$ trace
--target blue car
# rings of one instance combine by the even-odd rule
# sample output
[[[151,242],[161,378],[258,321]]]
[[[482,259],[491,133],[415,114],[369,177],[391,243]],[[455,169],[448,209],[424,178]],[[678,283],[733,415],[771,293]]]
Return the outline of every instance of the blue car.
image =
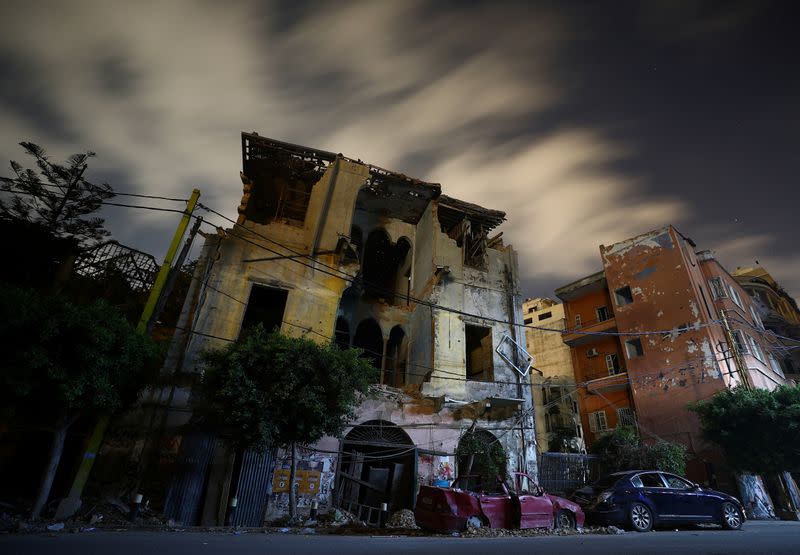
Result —
[[[576,491],[573,498],[586,512],[587,524],[604,525],[613,525],[642,532],[646,532],[660,525],[715,523],[732,530],[740,529],[746,517],[741,503],[735,497],[713,490],[704,488],[679,476],[665,472],[648,470],[637,470],[614,473],[602,478],[592,485]]]

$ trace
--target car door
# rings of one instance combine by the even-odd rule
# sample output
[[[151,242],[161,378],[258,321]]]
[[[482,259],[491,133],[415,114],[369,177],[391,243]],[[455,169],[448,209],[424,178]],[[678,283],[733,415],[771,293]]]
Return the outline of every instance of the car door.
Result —
[[[520,528],[552,528],[554,519],[552,502],[544,493],[543,489],[539,486],[535,486],[533,481],[528,475],[521,473],[517,473],[515,483],[515,494],[518,498],[519,504]]]
[[[682,520],[697,522],[711,520],[714,514],[715,504],[706,499],[705,494],[696,486],[691,482],[681,477],[667,473],[661,473],[673,497],[676,514]]]
[[[671,493],[668,489],[660,473],[655,472],[645,472],[638,475],[636,485],[641,482],[641,495],[654,510],[654,515],[657,519],[670,520],[674,518],[677,510]]]

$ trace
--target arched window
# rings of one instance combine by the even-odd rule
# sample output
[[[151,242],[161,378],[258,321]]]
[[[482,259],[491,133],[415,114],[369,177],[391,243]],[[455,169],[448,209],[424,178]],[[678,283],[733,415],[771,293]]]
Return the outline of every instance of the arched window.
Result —
[[[383,382],[384,384],[395,387],[402,387],[406,382],[406,374],[408,343],[406,336],[402,328],[398,325],[391,330],[387,344],[386,353],[386,365]]]

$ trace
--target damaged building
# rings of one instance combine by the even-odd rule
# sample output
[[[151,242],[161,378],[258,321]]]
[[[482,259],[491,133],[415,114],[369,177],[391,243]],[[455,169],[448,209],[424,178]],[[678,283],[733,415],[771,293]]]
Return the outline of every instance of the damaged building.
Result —
[[[687,409],[688,403],[709,398],[718,391],[737,386],[771,389],[787,384],[752,299],[709,251],[696,251],[696,244],[670,225],[608,246],[600,246],[603,270],[557,289],[556,294],[564,303],[568,329],[562,338],[571,351],[586,442],[590,446],[599,436],[619,426],[634,426],[646,442],[664,440],[684,444],[688,451],[687,476],[694,481],[740,495],[750,516],[769,515],[770,501],[758,476],[735,475],[728,469],[718,450],[702,439],[698,417]]]
[[[385,502],[391,510],[413,508],[418,485],[450,480],[463,466],[456,455],[460,439],[468,429],[504,449],[509,470],[536,474],[536,451],[526,351],[518,286],[516,254],[495,229],[506,219],[503,212],[487,209],[443,195],[439,186],[332,153],[242,133],[242,197],[237,224],[207,236],[169,358],[170,370],[186,375],[200,373],[199,352],[235,341],[246,327],[259,323],[284,334],[361,349],[379,372],[379,378],[358,410],[358,417],[341,438],[325,438],[312,448],[302,450],[297,484],[301,512],[316,503],[321,511],[340,506],[371,521]],[[190,385],[175,393],[169,421],[178,455],[164,511],[185,524],[219,524],[231,496],[231,453],[217,440],[177,430],[190,419]],[[240,523],[255,525],[285,512],[288,505],[288,463],[281,452],[247,458],[235,479],[239,484]]]

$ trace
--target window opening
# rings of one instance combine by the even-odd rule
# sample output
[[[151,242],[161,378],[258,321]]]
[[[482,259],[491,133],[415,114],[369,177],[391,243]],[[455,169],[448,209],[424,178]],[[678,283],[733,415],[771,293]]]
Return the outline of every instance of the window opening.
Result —
[[[742,302],[740,297],[733,285],[729,286],[729,287],[731,295],[731,298],[735,304],[741,308],[742,308]]]
[[[575,317],[575,326],[576,328],[580,328],[582,324],[581,317],[581,315],[580,314],[576,314]]]
[[[603,322],[609,319],[610,319],[610,317],[608,309],[606,306],[596,308],[596,313],[598,322]]]
[[[764,362],[764,356],[762,350],[757,342],[753,337],[748,335],[749,340],[752,347],[752,353],[759,361]]]
[[[734,343],[735,343],[735,347],[740,354],[747,354],[749,351],[747,344],[741,331],[736,329],[733,333]]]
[[[348,321],[341,317],[337,317],[335,335],[335,343],[339,349],[345,350],[350,347],[350,334]]]
[[[771,352],[769,355],[770,363],[772,370],[783,378],[785,378],[785,375],[778,361]]]
[[[247,305],[240,330],[239,339],[244,338],[254,326],[260,323],[268,333],[281,328],[288,295],[288,291],[254,284],[251,289]]]
[[[609,354],[605,356],[607,368],[609,375],[614,375],[620,372],[620,367],[617,353]]]
[[[633,303],[633,298],[631,289],[629,286],[625,286],[616,290],[615,291],[615,298],[617,306],[622,306],[627,305]]]
[[[533,322],[533,318],[525,318],[524,320],[524,324],[526,325],[534,323]]]
[[[541,321],[552,317],[552,312],[549,311],[538,315],[538,320]]]
[[[387,345],[386,366],[384,374],[383,383],[393,387],[401,387],[405,384],[407,360],[408,342],[405,334],[403,330],[400,326],[396,326],[391,330]]]
[[[643,356],[644,352],[642,343],[640,339],[636,337],[636,339],[627,340],[625,343],[628,358],[634,358]]]
[[[622,407],[617,409],[618,422],[618,426],[624,426],[635,427],[636,423],[634,414],[633,410],[629,407]]]
[[[373,319],[366,319],[359,323],[353,342],[353,346],[363,350],[362,357],[370,361],[374,368],[379,370],[382,368],[383,350],[383,336],[379,324]]]
[[[466,371],[468,380],[477,380],[488,381],[493,379],[493,356],[491,328],[475,326],[467,324],[465,327],[466,361]]]
[[[588,414],[589,418],[590,430],[595,433],[600,433],[608,430],[607,420],[605,412],[604,410],[593,412]]]
[[[721,278],[719,277],[714,277],[709,280],[709,285],[712,292],[713,298],[716,300],[729,297],[728,296],[726,289]]]

